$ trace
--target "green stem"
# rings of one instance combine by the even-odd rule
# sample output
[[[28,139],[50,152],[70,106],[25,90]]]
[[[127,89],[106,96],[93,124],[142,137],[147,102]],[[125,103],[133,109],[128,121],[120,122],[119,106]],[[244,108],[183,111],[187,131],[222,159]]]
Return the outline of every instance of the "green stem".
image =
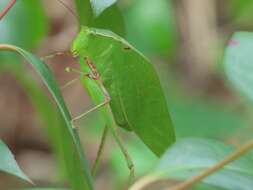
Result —
[[[98,167],[100,164],[103,152],[104,149],[107,136],[109,127],[106,125],[104,128],[101,140],[97,154],[96,159],[92,168],[92,171],[91,172],[93,177],[95,177],[97,169],[98,169]]]

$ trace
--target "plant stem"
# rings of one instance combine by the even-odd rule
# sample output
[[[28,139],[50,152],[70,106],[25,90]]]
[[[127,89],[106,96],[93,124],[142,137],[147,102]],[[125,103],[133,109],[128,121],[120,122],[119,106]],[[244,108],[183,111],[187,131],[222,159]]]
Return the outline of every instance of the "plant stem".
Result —
[[[224,159],[212,167],[206,170],[202,173],[199,175],[193,177],[188,180],[187,180],[174,187],[166,189],[168,190],[184,190],[189,188],[203,179],[208,176],[212,174],[220,169],[231,162],[235,160],[246,153],[253,148],[253,141],[251,141],[243,145],[237,150],[233,152]]]
[[[92,171],[91,172],[93,177],[95,177],[97,169],[101,161],[102,156],[106,140],[106,139],[108,132],[109,127],[106,125],[104,128],[101,140],[97,154],[96,159],[92,168]]]
[[[148,175],[143,177],[132,185],[129,190],[140,190],[152,183],[158,181],[159,181],[160,177],[160,175]]]
[[[15,51],[15,50],[14,46],[7,44],[0,44],[0,49],[5,50]]]
[[[16,0],[13,0],[8,3],[8,4],[0,14],[0,20],[3,18],[14,5],[16,2]]]

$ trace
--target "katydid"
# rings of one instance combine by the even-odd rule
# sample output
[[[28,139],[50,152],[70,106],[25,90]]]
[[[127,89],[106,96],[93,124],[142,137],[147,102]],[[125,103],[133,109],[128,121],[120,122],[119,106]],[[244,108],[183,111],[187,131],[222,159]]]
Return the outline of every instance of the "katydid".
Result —
[[[108,108],[110,108],[110,114],[103,108],[101,108],[109,125],[117,125],[126,129],[134,131],[142,140],[156,155],[160,156],[175,139],[174,132],[170,118],[166,102],[159,79],[153,67],[144,56],[122,38],[110,31],[101,29],[90,28],[83,26],[77,36],[74,40],[72,46],[71,51],[74,57],[79,57],[80,66],[83,73],[81,80],[84,86],[95,103],[98,105],[97,108],[109,103]],[[90,77],[84,77],[86,73],[91,73]]]
[[[73,118],[72,125],[75,126],[74,121],[83,117],[87,114],[99,108],[106,122],[107,127],[111,127],[113,134],[123,151],[127,159],[129,167],[133,174],[133,165],[127,153],[120,140],[115,132],[115,127],[119,126],[135,132],[142,140],[156,155],[160,156],[175,139],[173,130],[166,102],[160,83],[159,79],[153,67],[144,56],[122,38],[110,31],[100,29],[90,28],[83,26],[77,36],[72,43],[71,52],[74,57],[79,57],[81,71],[70,68],[65,69],[69,72],[72,71],[80,74],[80,78],[83,85],[94,102],[97,106],[79,116]],[[77,80],[75,79],[64,85],[67,86]]]
[[[110,129],[117,143],[125,156],[132,178],[134,175],[134,166],[120,138],[116,132],[116,127],[119,126],[135,133],[156,155],[160,156],[175,139],[174,132],[164,95],[157,75],[152,65],[145,57],[118,35],[107,30],[91,28],[82,26],[79,33],[73,42],[71,50],[72,55],[79,58],[81,71],[69,68],[66,71],[73,71],[80,74],[80,79],[96,106],[87,112],[73,118],[72,123],[73,128],[75,128],[75,121],[85,116],[86,114],[99,109],[105,121],[106,125],[103,136],[99,153],[94,165],[93,174],[95,172],[102,148],[108,129]],[[77,80],[72,80],[66,86]],[[62,4],[68,8],[63,2]]]
[[[126,158],[132,177],[134,172],[133,164],[114,127],[119,126],[127,130],[132,131],[159,157],[175,140],[175,136],[167,105],[159,79],[151,63],[139,52],[125,40],[116,34],[107,30],[91,28],[82,25],[80,32],[73,41],[71,48],[71,52],[74,57],[79,57],[80,70],[69,68],[65,70],[69,72],[72,71],[80,74],[80,79],[83,85],[94,102],[96,106],[90,110],[72,119],[72,126],[75,127],[75,121],[85,116],[89,113],[98,109],[106,122],[106,126],[103,137],[106,136],[107,130],[110,127],[114,137]],[[65,87],[78,80],[74,79],[66,84]],[[102,140],[101,147],[104,141]]]
[[[154,153],[160,156],[174,140],[174,132],[171,123],[166,103],[159,80],[151,64],[128,43],[114,33],[104,30],[94,29],[86,27],[82,27],[80,32],[77,37],[73,42],[71,50],[74,57],[79,56],[80,64],[83,74],[81,80],[84,86],[94,101],[97,105],[92,111],[108,103],[110,103],[104,108],[100,108],[109,126],[113,126],[117,125],[129,130],[133,130]],[[73,119],[75,120],[87,114],[87,112]],[[92,73],[90,77],[84,77],[86,73]]]
[[[138,51],[121,37],[110,31],[101,29],[90,28],[82,26],[80,32],[73,41],[71,48],[71,52],[74,57],[79,57],[80,70],[68,67],[65,71],[70,72],[75,72],[81,75],[77,78],[72,80],[65,85],[64,88],[76,81],[80,78],[81,82],[96,105],[95,107],[84,113],[72,119],[72,125],[75,129],[75,121],[85,116],[89,113],[98,109],[106,122],[103,138],[92,172],[94,174],[100,158],[108,128],[112,129],[112,133],[116,141],[120,147],[126,159],[130,172],[131,179],[134,175],[134,168],[133,163],[115,129],[119,126],[127,130],[134,131],[141,140],[159,157],[175,140],[174,132],[171,121],[166,102],[159,79],[151,63]],[[60,52],[55,55],[61,55]]]

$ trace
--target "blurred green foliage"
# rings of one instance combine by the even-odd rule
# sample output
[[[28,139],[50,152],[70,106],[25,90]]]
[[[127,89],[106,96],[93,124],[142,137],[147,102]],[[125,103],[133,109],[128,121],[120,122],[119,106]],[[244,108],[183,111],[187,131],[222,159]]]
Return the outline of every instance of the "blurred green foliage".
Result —
[[[242,24],[250,25],[252,28],[252,21],[253,11],[252,13],[253,5],[253,1],[251,0],[242,0],[244,1],[238,0],[232,0],[230,4],[229,5],[229,10],[230,14],[234,20],[235,23]]]
[[[8,13],[0,22],[0,43],[7,43],[19,46],[23,48],[30,49],[36,47],[42,39],[47,33],[48,24],[47,19],[42,4],[40,0],[22,0],[17,2],[14,6]],[[10,0],[1,0],[0,7],[5,7]]]
[[[16,45],[26,49],[31,49],[37,47],[42,40],[46,36],[48,29],[48,21],[43,8],[42,4],[40,0],[22,0],[17,2],[14,6],[8,13],[0,22],[0,43],[6,43]],[[1,66],[5,64],[18,64],[19,59],[16,55],[12,53],[0,52],[0,56]],[[5,7],[10,0],[1,0],[0,7]]]
[[[252,63],[253,59],[252,48],[253,50],[253,33],[251,32],[238,32],[233,35],[226,49],[225,56],[224,64],[225,68],[225,71],[229,79],[236,88],[252,102],[253,100],[253,81],[252,77],[253,65]]]
[[[131,43],[138,49],[146,54],[159,55],[171,55],[174,53],[177,39],[176,38],[176,34],[174,13],[172,8],[171,1],[165,0],[136,0],[123,10],[126,26],[127,36],[127,40]]]
[[[163,155],[154,171],[155,172],[161,173],[161,179],[167,178],[170,179],[187,179],[198,174],[207,168],[211,167],[220,161],[230,153],[233,151],[233,148],[221,143],[210,139],[204,138],[187,138],[180,140],[170,149]],[[250,155],[246,155],[229,164],[225,166],[217,172],[213,174],[202,180],[201,184],[202,183],[218,188],[223,188],[227,190],[241,189],[250,190],[253,185],[253,164],[252,159]],[[202,188],[194,187],[193,190],[202,190]]]
[[[127,141],[126,143],[125,143],[131,157],[132,157],[135,167],[136,173],[136,177],[139,177],[145,175],[146,173],[151,171],[154,167],[158,160],[157,156],[154,155],[141,141],[135,136],[131,136]],[[120,185],[125,183],[128,178],[129,172],[123,156],[119,149],[115,147],[114,146],[110,152],[109,162],[111,167],[112,175],[116,177],[114,177],[114,182],[115,186],[120,186]]]
[[[76,0],[76,6],[80,19],[80,23],[85,25],[112,30],[119,35],[124,36],[136,47],[146,55],[151,56],[173,57],[179,44],[174,11],[171,1],[163,0],[140,0],[132,1],[124,6],[121,11],[116,4],[108,8],[106,4],[94,11],[94,4],[87,0]],[[233,110],[233,106],[228,106],[231,102],[224,104],[221,100],[207,101],[208,98],[195,98],[183,91],[179,90],[181,83],[175,81],[178,73],[163,72],[173,79],[161,77],[163,83],[168,83],[165,88],[169,107],[178,138],[192,137],[213,138],[225,141],[235,140],[240,141],[250,138],[250,118],[247,118],[243,105],[241,110]],[[48,29],[48,20],[40,0],[20,0],[0,22],[0,43],[9,43],[28,49],[39,47],[41,41],[46,37]],[[57,129],[64,125],[61,118],[50,100],[33,80],[31,76],[13,54],[7,54],[0,52],[0,70],[7,63],[9,72],[14,76],[26,91],[39,114],[43,125],[48,131],[52,146],[57,153],[60,166],[64,165],[64,161],[61,156],[66,147],[66,154],[72,155],[72,150],[62,134]],[[217,161],[217,155],[221,160],[231,149],[224,145],[216,142],[207,140],[186,139],[181,141],[161,159],[160,168],[173,168],[177,163],[175,157],[184,159],[185,147],[191,146],[193,151],[188,154],[185,161],[186,167],[193,162],[206,168]],[[251,64],[252,56],[252,33],[236,35],[235,40],[239,35],[239,42],[241,46],[234,46],[226,52],[226,73],[237,89],[251,100],[252,96]],[[231,168],[226,168],[215,176],[207,180],[208,184],[221,186],[229,190],[240,177],[241,181],[238,186],[243,187],[252,187],[251,181],[244,180],[248,177],[251,179],[252,166],[249,162],[248,155],[232,165],[242,173],[246,171],[247,175],[238,175],[238,173],[224,170]],[[152,171],[158,161],[157,157],[138,139],[133,134],[126,141],[126,145],[136,165],[136,172],[138,177]],[[245,25],[252,27],[253,5],[253,0],[233,0],[229,2],[228,13],[232,19],[232,24],[236,26]],[[128,171],[121,152],[113,146],[109,157],[110,168],[113,173],[116,186],[122,186],[128,177]],[[82,137],[85,137],[84,141],[92,141],[100,136],[100,128],[105,125],[96,113],[85,119],[86,130]],[[183,178],[191,176],[195,171],[179,173],[177,177]],[[201,186],[196,189],[220,189],[217,187]],[[4,7],[10,0],[1,0],[0,7]],[[10,67],[10,63],[16,63],[16,67]],[[203,160],[203,155],[208,155],[208,159]],[[165,68],[158,68],[161,74]],[[161,59],[163,63],[169,62],[165,59]],[[109,4],[113,4],[115,0],[110,0]],[[76,180],[74,174],[71,179]],[[61,172],[65,172],[62,166]],[[227,179],[227,173],[231,177]],[[180,167],[184,165],[180,162]],[[221,184],[219,180],[224,180]],[[91,1],[95,3],[99,1]],[[172,70],[171,66],[168,70]]]
[[[75,0],[78,14],[80,19],[79,21],[81,25],[85,26],[101,28],[110,30],[121,36],[125,36],[125,27],[123,19],[123,17],[120,10],[117,5],[113,5],[108,7],[105,9],[105,7],[101,7],[101,2],[99,1],[91,1],[93,5],[91,5],[89,0]],[[106,6],[111,3],[116,1],[114,0],[110,0],[108,1],[104,1],[105,5]],[[93,9],[96,9],[96,2],[100,8],[98,8],[99,10],[99,14],[94,12],[98,12],[97,11]]]
[[[176,133],[178,137],[185,137],[189,136],[200,137],[204,137],[215,138],[224,141],[231,139],[234,137],[239,137],[237,132],[241,131],[241,138],[245,137],[245,133],[249,132],[249,125],[250,127],[249,119],[245,114],[241,114],[235,111],[234,111],[225,104],[214,101],[201,100],[197,99],[189,99],[186,97],[177,97],[174,101],[170,101],[172,119],[176,128]]]

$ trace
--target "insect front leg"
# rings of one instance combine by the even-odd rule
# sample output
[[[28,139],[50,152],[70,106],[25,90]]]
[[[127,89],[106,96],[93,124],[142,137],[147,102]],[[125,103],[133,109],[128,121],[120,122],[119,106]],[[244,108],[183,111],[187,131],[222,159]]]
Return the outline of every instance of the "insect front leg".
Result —
[[[91,70],[91,72],[89,73],[85,73],[74,68],[68,67],[65,70],[68,72],[74,72],[80,74],[82,76],[88,77],[94,80],[100,81],[98,83],[103,93],[104,97],[104,101],[87,111],[86,112],[79,115],[73,118],[72,117],[71,124],[72,122],[72,127],[75,128],[75,124],[74,126],[75,121],[80,119],[90,113],[97,110],[98,109],[106,105],[110,102],[111,98],[110,98],[109,94],[102,84],[102,81],[100,79],[98,74]],[[74,83],[79,80],[79,77],[77,77],[66,83],[62,88],[65,88],[70,85]]]
[[[134,177],[135,170],[134,169],[134,165],[132,160],[125,146],[123,141],[118,133],[117,134],[116,128],[116,124],[112,115],[112,112],[110,107],[108,107],[108,110],[110,110],[110,114],[113,120],[109,122],[104,131],[104,134],[101,141],[100,146],[95,163],[92,170],[92,174],[95,175],[97,167],[98,167],[101,157],[102,151],[104,146],[104,142],[106,138],[107,128],[108,127],[110,128],[114,138],[116,142],[124,156],[128,167],[130,172],[129,180],[128,185],[131,183]],[[110,96],[108,92],[104,86],[103,83],[95,66],[89,58],[85,58],[85,62],[88,67],[89,67],[90,73],[84,73],[75,69],[69,68],[66,69],[68,72],[73,71],[82,75],[84,75],[96,81],[103,95],[104,99],[104,101],[93,108],[82,114],[72,119],[72,125],[74,129],[75,127],[74,122],[77,120],[98,109],[109,104],[110,100],[111,100]]]
[[[104,99],[104,101],[93,108],[82,114],[72,119],[72,124],[77,120],[78,120],[83,117],[92,112],[106,105],[110,102],[111,99],[109,94],[105,88],[102,82],[95,66],[91,61],[91,60],[87,58],[86,57],[85,62],[90,69],[91,72],[87,75],[88,77],[98,82],[98,84],[103,93]],[[79,71],[74,70],[73,71],[77,72]],[[83,73],[81,71],[81,73],[79,72],[81,74]]]
[[[66,67],[65,70],[67,72],[74,72],[80,74],[82,76],[90,77],[91,73],[85,73],[74,68],[68,67]],[[77,77],[69,81],[60,88],[63,89],[64,89],[69,86],[73,84],[78,81],[79,81],[80,77]]]

